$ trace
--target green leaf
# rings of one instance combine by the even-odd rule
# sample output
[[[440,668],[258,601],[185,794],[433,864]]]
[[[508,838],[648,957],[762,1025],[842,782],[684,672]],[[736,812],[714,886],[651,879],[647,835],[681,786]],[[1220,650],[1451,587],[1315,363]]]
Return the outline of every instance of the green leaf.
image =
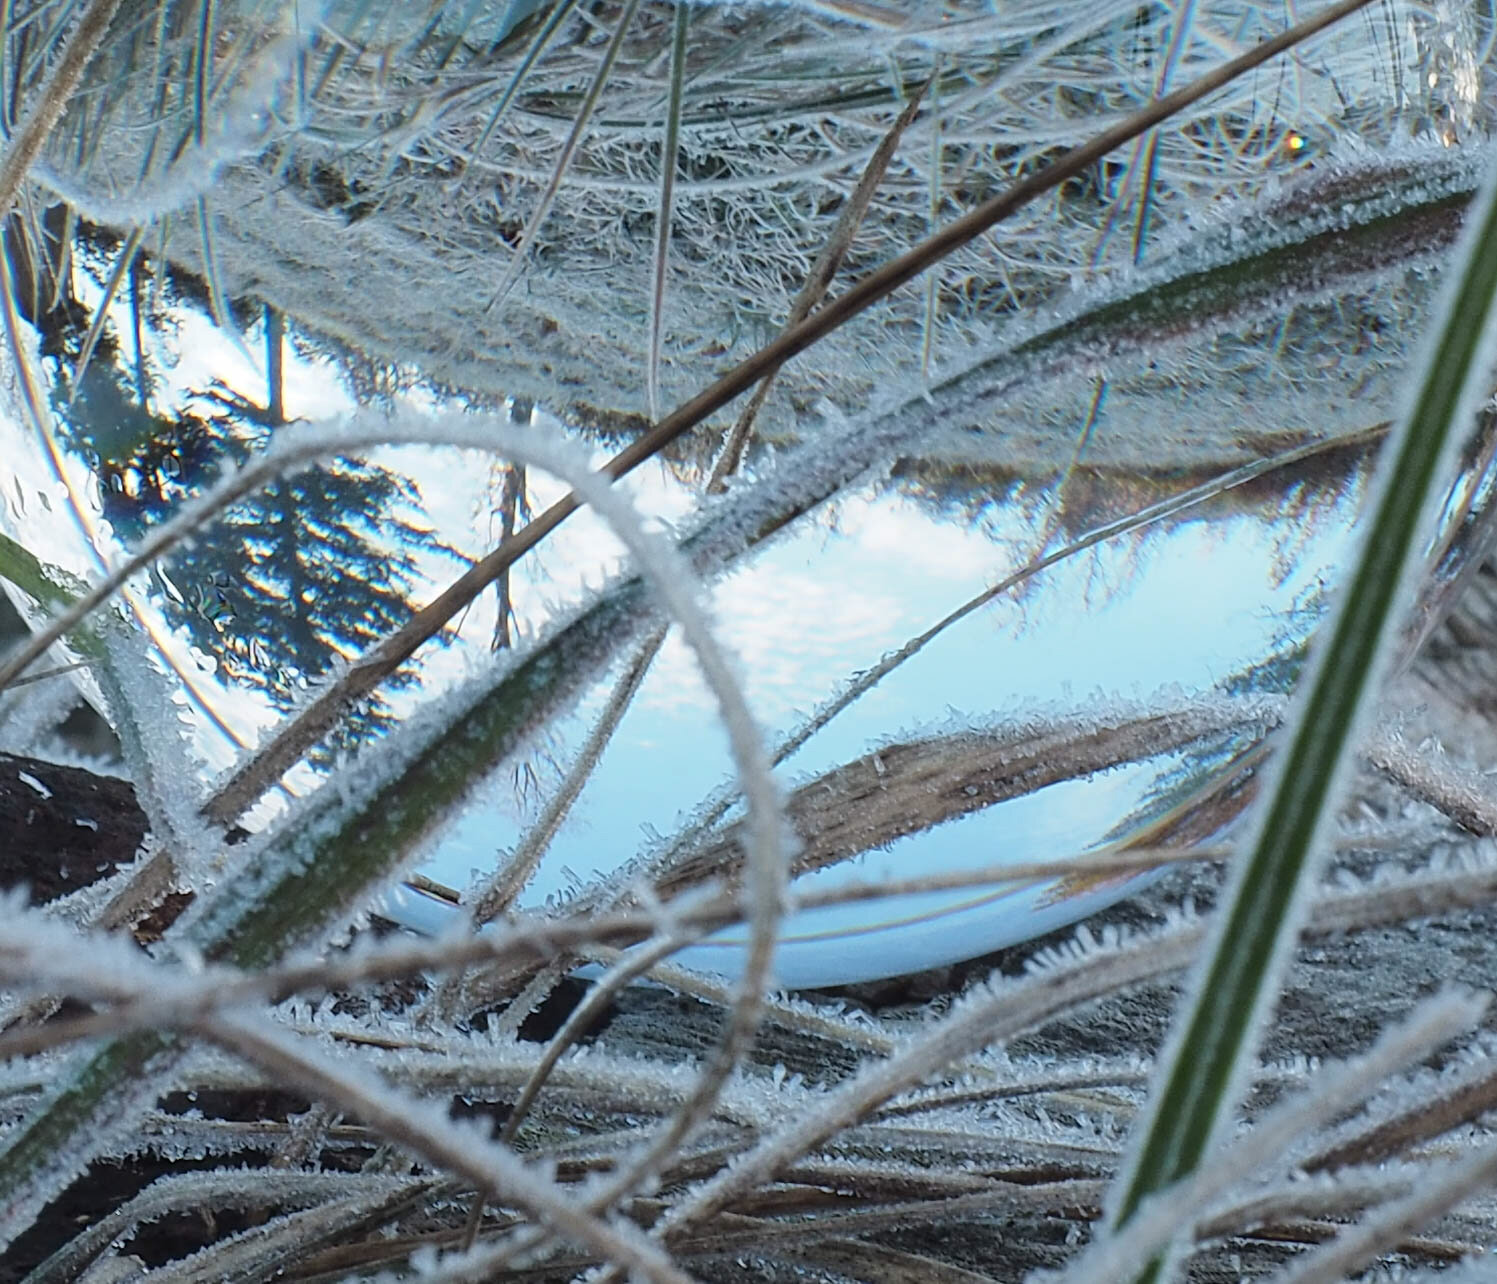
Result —
[[[17,541],[0,532],[0,579],[5,579],[30,596],[40,605],[55,610],[71,605],[86,587],[64,572],[43,562]],[[79,634],[73,642],[82,649],[89,645],[89,636]]]
[[[1428,540],[1456,441],[1468,430],[1480,398],[1489,389],[1497,295],[1497,174],[1493,169],[1468,216],[1461,249],[1449,272],[1435,343],[1424,360],[1410,405],[1382,450],[1367,531],[1346,586],[1326,624],[1304,685],[1290,740],[1279,756],[1246,858],[1217,920],[1214,939],[1147,1117],[1144,1140],[1122,1185],[1113,1220],[1126,1223],[1145,1198],[1187,1175],[1200,1163],[1233,1105],[1261,1018],[1276,993],[1281,969],[1298,927],[1302,893],[1313,882],[1322,835],[1333,817],[1350,751],[1379,689],[1416,583],[1426,570]],[[1142,1278],[1159,1278],[1163,1262],[1157,1258]]]

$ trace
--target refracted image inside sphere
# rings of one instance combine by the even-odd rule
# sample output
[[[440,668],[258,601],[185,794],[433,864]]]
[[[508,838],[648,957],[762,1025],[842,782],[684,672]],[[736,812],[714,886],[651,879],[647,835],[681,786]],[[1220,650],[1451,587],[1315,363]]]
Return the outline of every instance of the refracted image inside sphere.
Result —
[[[674,449],[620,483],[694,555],[776,762],[798,840],[795,892],[827,902],[788,919],[775,971],[781,984],[820,985],[888,975],[967,958],[1077,920],[1127,893],[1137,879],[1107,873],[961,885],[962,874],[1109,850],[1185,848],[1221,833],[1252,795],[1248,775],[1337,580],[1408,347],[1430,288],[1418,272],[1394,271],[1279,318],[1203,313],[1193,333],[1081,373],[1066,355],[1097,308],[972,366],[937,392],[856,422],[805,417],[801,440],[755,458],[752,477],[702,507],[711,437]],[[406,717],[474,673],[539,657],[550,681],[517,741],[433,849],[415,884],[386,896],[382,912],[422,931],[454,920],[456,892],[485,919],[520,908],[630,897],[648,882],[668,896],[740,868],[739,811],[725,736],[693,662],[622,565],[616,541],[584,511],[503,576],[432,645],[348,713],[249,818],[262,825],[340,760],[354,773]],[[202,282],[181,270],[113,272],[122,243],[103,229],[47,216],[36,244],[11,223],[6,247],[41,385],[13,388],[2,453],[13,465],[5,523],[55,586],[96,574],[229,468],[256,455],[292,422],[365,412],[434,422],[455,408],[530,420],[536,432],[573,435],[604,461],[639,425],[565,426],[541,410],[464,393],[342,345],[268,307],[216,322]],[[563,493],[557,482],[474,452],[409,445],[327,460],[276,479],[160,561],[121,597],[118,622],[151,638],[163,709],[151,711],[149,684],[133,693],[146,723],[170,708],[207,781],[296,715],[312,685],[327,682],[482,552]],[[1430,594],[1456,574],[1486,486],[1485,439],[1473,442],[1444,523],[1445,554]],[[681,962],[727,973],[738,967],[744,936],[729,928],[681,953]],[[883,883],[903,890],[836,903],[838,888]]]
[[[1475,178],[1468,158],[1446,146],[1478,125],[1469,33],[1393,6],[1375,21],[1397,68],[1349,63],[1332,85],[1312,69],[1198,109],[1066,185],[784,367],[753,431],[741,474],[715,475],[745,397],[617,482],[695,567],[769,745],[795,834],[794,895],[775,965],[780,984],[813,986],[880,977],[970,958],[1083,918],[1140,885],[1100,856],[1179,853],[1225,834],[1252,799],[1254,772],[1346,562],[1370,477]],[[303,425],[388,418],[399,431],[490,418],[572,441],[600,467],[673,405],[781,328],[873,151],[912,92],[886,73],[912,47],[902,27],[865,23],[853,47],[826,6],[693,8],[690,76],[677,75],[678,187],[661,206],[660,6],[613,44],[598,24],[574,31],[562,5],[471,6],[467,33],[389,14],[378,34],[361,30],[360,6],[326,6],[353,49],[402,55],[311,58],[312,36],[220,18],[216,127],[164,145],[174,45],[111,67],[113,87],[35,167],[43,192],[4,224],[7,318],[18,354],[0,421],[6,590],[38,621],[214,484]],[[495,455],[424,443],[329,455],[250,492],[126,586],[110,619],[74,636],[75,680],[158,763],[187,751],[200,773],[161,772],[161,814],[264,829],[318,790],[358,800],[413,761],[423,726],[472,730],[463,776],[440,781],[425,862],[376,908],[418,932],[515,913],[668,899],[740,873],[742,809],[723,727],[692,659],[602,523],[580,510],[367,687],[364,661],[479,559],[565,495],[564,485]],[[838,283],[969,209],[1156,89],[1167,13],[1035,38],[1037,50],[989,43],[991,6],[973,3],[924,36],[930,111],[878,187]],[[1467,445],[1405,646],[1409,649],[1467,563],[1489,492],[1486,423]],[[732,926],[679,952],[678,961],[720,973],[741,967],[746,933]],[[722,55],[749,21],[776,59],[757,80]],[[1118,82],[1081,87],[1066,51],[1096,37]],[[1250,7],[1229,16],[1235,45],[1278,25]],[[1219,57],[1205,39],[1168,61],[1182,77]],[[528,81],[528,50],[556,38],[546,86]],[[1074,869],[1004,881],[1003,868],[1070,862]],[[405,113],[377,67],[400,67]]]

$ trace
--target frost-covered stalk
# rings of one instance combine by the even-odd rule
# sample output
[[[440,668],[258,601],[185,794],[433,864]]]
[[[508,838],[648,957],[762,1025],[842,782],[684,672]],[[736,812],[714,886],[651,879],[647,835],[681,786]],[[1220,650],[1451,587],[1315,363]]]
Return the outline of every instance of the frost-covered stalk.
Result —
[[[121,0],[91,0],[70,34],[62,54],[0,159],[0,213],[8,213],[14,204],[28,172],[36,161],[87,69],[102,45]]]
[[[661,415],[659,375],[669,269],[669,253],[673,223],[674,190],[678,165],[682,96],[686,74],[687,40],[690,18],[690,4],[682,0],[675,7],[671,60],[669,100],[661,162],[660,195],[650,301],[649,338],[646,384],[650,419],[657,420]]]
[[[1386,1033],[1370,1053],[1349,1063],[1325,1067],[1304,1095],[1280,1106],[1222,1152],[1209,1167],[1203,1168],[1115,1235],[1101,1238],[1067,1274],[1064,1284],[1121,1280],[1139,1269],[1172,1236],[1189,1230],[1209,1205],[1263,1165],[1377,1089],[1392,1074],[1425,1057],[1442,1044],[1470,1030],[1489,1007],[1486,997],[1447,993],[1420,1006],[1404,1023]]]
[[[1461,249],[1451,267],[1430,350],[1397,427],[1383,448],[1370,521],[1353,568],[1315,652],[1292,731],[1274,767],[1273,782],[1216,925],[1213,943],[1191,993],[1150,1108],[1146,1130],[1116,1197],[1112,1219],[1126,1224],[1146,1198],[1192,1171],[1203,1159],[1237,1097],[1258,1028],[1273,1001],[1288,951],[1293,943],[1358,732],[1365,726],[1417,581],[1425,573],[1430,537],[1453,452],[1488,387],[1497,321],[1497,171],[1494,167],[1471,210]],[[1157,1260],[1146,1275],[1157,1279],[1161,1263]]]
[[[662,1149],[673,1144],[701,1118],[753,1034],[781,910],[785,874],[775,792],[747,704],[692,595],[690,575],[673,552],[647,535],[624,498],[590,473],[586,463],[531,434],[455,417],[444,423],[388,424],[290,435],[273,454],[233,474],[148,542],[154,554],[239,496],[272,480],[293,463],[389,440],[444,441],[481,449],[503,449],[523,462],[559,474],[611,521],[680,623],[721,706],[736,760],[742,765],[753,836],[749,874],[753,947],[724,1039],[694,1094],[662,1135]],[[253,857],[256,868],[204,895],[175,931],[179,940],[210,958],[261,967],[294,946],[314,941],[393,873],[421,839],[448,816],[455,798],[443,795],[472,773],[461,770],[441,784],[442,757],[431,742],[433,729],[411,729],[410,756],[387,750],[377,771],[342,790],[323,791],[309,814],[298,815],[270,836]],[[174,1040],[155,1032],[128,1036],[103,1047],[74,1078],[65,1077],[55,1100],[0,1152],[0,1190],[10,1207],[0,1207],[0,1237],[8,1242],[50,1196],[95,1153],[89,1131],[104,1114],[128,1117],[153,1082],[148,1063],[176,1060]],[[426,807],[398,796],[415,782],[410,772],[416,763],[438,774],[436,795],[425,789]],[[455,735],[465,757],[477,747],[450,722],[435,724],[436,738]],[[111,591],[124,581],[118,573],[105,581]],[[461,702],[447,716],[461,723]],[[116,1099],[130,1091],[127,1110]]]

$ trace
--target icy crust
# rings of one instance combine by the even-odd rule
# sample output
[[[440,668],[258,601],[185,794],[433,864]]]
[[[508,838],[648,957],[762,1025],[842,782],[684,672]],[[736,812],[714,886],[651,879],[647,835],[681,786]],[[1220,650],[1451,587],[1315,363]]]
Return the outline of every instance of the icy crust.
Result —
[[[218,104],[228,124],[164,173],[138,162],[154,144],[153,83],[124,80],[91,141],[114,162],[70,180],[69,157],[51,156],[43,180],[118,228],[161,216],[172,225],[165,252],[233,297],[260,297],[309,327],[456,386],[540,398],[576,419],[641,415],[651,293],[651,228],[660,204],[658,100],[662,99],[658,34],[644,22],[631,36],[544,224],[527,223],[564,152],[571,120],[521,94],[501,122],[491,120],[494,98],[530,44],[494,45],[489,62],[467,63],[474,50],[392,17],[381,33],[402,67],[396,91],[356,59],[331,70],[320,95],[304,94],[288,69],[299,54],[315,84],[324,42],[289,32],[256,45],[225,5],[221,33],[243,60]],[[1041,156],[1079,140],[1143,99],[1145,32],[1121,42],[1106,16],[1037,4],[996,17],[982,0],[961,0],[935,21],[922,12],[888,27],[856,5],[699,6],[691,38],[709,70],[689,81],[669,260],[663,386],[672,401],[699,387],[716,361],[741,356],[773,335],[900,98],[889,71],[940,49],[953,80],[932,96],[943,117],[939,140],[921,120],[885,181],[846,271],[852,277],[929,233],[933,198],[942,221],[976,205]],[[1401,55],[1396,83],[1343,31],[1322,38],[1340,59],[1336,97],[1315,78],[1271,105],[1243,87],[1157,131],[1160,163],[1146,198],[1121,153],[1088,198],[1041,202],[1003,226],[1000,256],[975,243],[941,265],[933,310],[920,290],[905,290],[823,343],[817,363],[792,362],[764,425],[785,432],[805,405],[824,395],[855,409],[885,381],[923,383],[927,339],[938,370],[993,342],[996,325],[1063,300],[1066,280],[1132,256],[1119,229],[1147,212],[1158,229],[1145,263],[1229,194],[1267,192],[1310,163],[1312,189],[1360,133],[1380,147],[1449,127],[1469,138],[1482,111],[1474,33],[1448,17],[1411,10],[1376,19]],[[1176,85],[1221,60],[1205,29],[1221,20],[1248,42],[1270,32],[1266,16],[1231,6],[1200,17],[1201,39],[1185,39]],[[537,73],[580,94],[596,73],[603,42],[598,34],[556,42]],[[748,54],[765,83],[720,72],[711,55],[738,42],[748,8],[767,12],[774,56]],[[503,307],[488,306],[520,243],[531,264]],[[1203,161],[1198,131],[1239,131],[1243,146]],[[868,103],[840,92],[839,73],[879,86]],[[1060,120],[1047,106],[1059,84],[1084,104]],[[335,32],[358,11],[333,4],[323,20]],[[476,31],[497,19],[468,10]],[[1356,196],[1325,203],[1336,212],[1358,203]],[[1276,146],[1297,129],[1302,150]]]

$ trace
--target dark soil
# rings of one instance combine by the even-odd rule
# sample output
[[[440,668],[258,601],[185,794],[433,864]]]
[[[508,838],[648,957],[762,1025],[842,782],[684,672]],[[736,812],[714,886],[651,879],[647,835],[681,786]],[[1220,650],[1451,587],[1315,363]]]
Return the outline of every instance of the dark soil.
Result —
[[[0,752],[0,889],[26,889],[34,902],[44,902],[86,886],[133,859],[148,832],[148,821],[129,782],[79,769]]]

